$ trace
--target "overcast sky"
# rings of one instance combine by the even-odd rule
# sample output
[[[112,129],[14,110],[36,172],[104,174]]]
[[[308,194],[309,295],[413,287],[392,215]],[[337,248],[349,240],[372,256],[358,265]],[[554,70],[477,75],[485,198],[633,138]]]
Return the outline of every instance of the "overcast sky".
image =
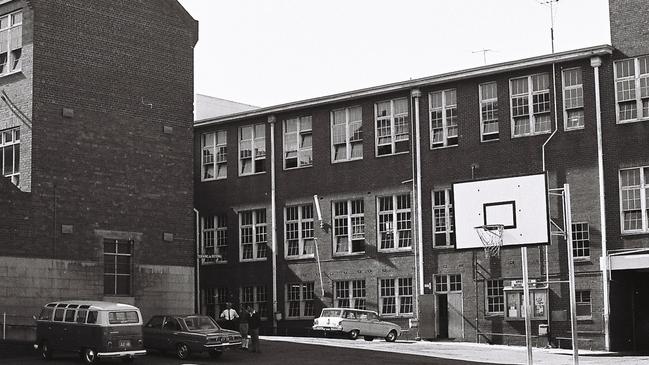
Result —
[[[179,0],[199,23],[199,41],[195,50],[195,92],[258,106],[267,106],[400,81],[483,65],[483,54],[474,52],[484,49],[492,49],[486,55],[488,64],[551,53],[550,32],[550,8],[539,0],[234,0]],[[562,51],[610,43],[607,0],[561,0],[554,3],[555,50]]]

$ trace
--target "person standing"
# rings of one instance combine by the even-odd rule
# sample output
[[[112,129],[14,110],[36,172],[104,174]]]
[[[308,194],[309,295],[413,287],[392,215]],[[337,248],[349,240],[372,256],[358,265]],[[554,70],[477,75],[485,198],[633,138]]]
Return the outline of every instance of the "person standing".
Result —
[[[259,334],[260,322],[261,322],[259,313],[254,309],[250,306],[247,307],[249,313],[248,324],[248,328],[251,339],[251,352],[261,352],[259,344]]]
[[[242,350],[248,350],[249,344],[248,336],[249,330],[249,318],[250,316],[248,310],[242,306],[241,309],[239,319],[239,327],[242,338]]]
[[[239,318],[239,316],[236,311],[232,307],[232,303],[228,302],[226,304],[226,309],[220,314],[220,318],[224,320],[225,320],[225,322],[224,327],[231,330],[236,330],[235,321],[235,320]]]

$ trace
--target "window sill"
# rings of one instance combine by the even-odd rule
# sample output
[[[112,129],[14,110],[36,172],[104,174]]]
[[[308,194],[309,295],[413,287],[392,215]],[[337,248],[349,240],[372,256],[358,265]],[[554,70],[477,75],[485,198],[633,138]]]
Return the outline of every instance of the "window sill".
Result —
[[[566,132],[581,131],[585,130],[585,126],[580,126],[582,127],[565,128],[564,126],[564,131]]]
[[[11,76],[17,74],[22,74],[22,68],[21,70],[17,70],[9,72],[5,74],[0,75],[0,79],[2,78]]]
[[[226,177],[215,178],[205,179],[201,179],[201,182],[209,182],[214,181],[225,180],[227,179],[227,175]]]
[[[577,321],[584,323],[593,322],[592,317],[593,316],[577,316]]]
[[[219,265],[223,265],[228,263],[228,261],[222,260],[224,261],[208,262],[201,263],[201,266],[210,266]]]
[[[548,131],[541,132],[535,133],[533,133],[521,135],[512,135],[512,139],[524,138],[550,134],[552,133],[552,130]]]
[[[591,260],[590,256],[586,257],[573,257],[573,259],[574,263],[579,264],[588,264],[592,263]]]
[[[348,159],[340,160],[332,160],[331,163],[333,164],[337,164],[351,162],[357,161],[361,161],[364,159],[361,157],[359,158]]]
[[[410,151],[405,151],[401,152],[393,153],[389,154],[379,155],[378,154],[374,157],[379,158],[395,156],[399,155],[410,154]]]
[[[496,312],[492,313],[489,313],[485,314],[485,319],[503,319],[504,317],[504,313],[502,312]]]
[[[309,165],[294,167],[288,168],[284,167],[283,170],[286,171],[298,170],[308,168],[312,168],[313,166],[313,164]]]
[[[407,248],[403,248],[383,249],[378,249],[377,251],[380,253],[387,254],[400,253],[404,253],[412,252],[412,247],[408,247]]]
[[[452,145],[446,146],[434,147],[432,146],[431,145],[430,150],[441,150],[453,148],[459,147],[459,144],[455,144],[457,145]]]
[[[290,261],[310,260],[312,260],[315,258],[315,255],[306,255],[304,256],[285,256],[285,260]]]
[[[622,121],[618,120],[617,119],[616,124],[621,125],[626,124],[630,124],[642,122],[649,121],[649,117],[643,117],[645,118],[640,118],[625,120]]]
[[[266,171],[262,172],[253,173],[245,174],[239,174],[238,177],[244,177],[260,175],[266,174]]]
[[[500,138],[486,140],[482,140],[482,137],[481,139],[481,143],[488,143],[499,142],[500,140]]]
[[[365,251],[361,252],[347,253],[334,253],[333,256],[335,258],[339,258],[352,257],[361,256],[365,254]]]
[[[267,261],[267,258],[258,258],[254,259],[240,259],[241,264],[242,263],[255,262],[262,262]]]
[[[438,250],[446,250],[455,249],[455,245],[437,246],[433,245],[433,249]]]
[[[622,231],[621,234],[623,237],[630,236],[636,236],[645,235],[649,235],[649,231]]]

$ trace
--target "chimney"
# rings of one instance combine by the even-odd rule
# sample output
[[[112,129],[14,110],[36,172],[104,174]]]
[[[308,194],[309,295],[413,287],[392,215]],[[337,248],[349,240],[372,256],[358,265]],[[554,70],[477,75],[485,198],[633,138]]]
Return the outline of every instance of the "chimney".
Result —
[[[611,36],[611,40],[612,46],[628,57],[631,57],[649,54],[649,0],[609,0],[609,9]]]

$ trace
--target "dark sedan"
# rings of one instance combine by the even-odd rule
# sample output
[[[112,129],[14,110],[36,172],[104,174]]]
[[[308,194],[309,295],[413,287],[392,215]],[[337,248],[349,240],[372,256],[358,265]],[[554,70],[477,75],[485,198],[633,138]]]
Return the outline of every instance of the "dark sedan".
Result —
[[[208,352],[214,358],[219,357],[225,349],[232,347],[240,347],[242,342],[242,336],[237,332],[221,328],[210,317],[202,315],[156,315],[144,326],[143,331],[144,345],[146,349],[164,352],[173,351],[179,359],[185,359],[192,353]]]

